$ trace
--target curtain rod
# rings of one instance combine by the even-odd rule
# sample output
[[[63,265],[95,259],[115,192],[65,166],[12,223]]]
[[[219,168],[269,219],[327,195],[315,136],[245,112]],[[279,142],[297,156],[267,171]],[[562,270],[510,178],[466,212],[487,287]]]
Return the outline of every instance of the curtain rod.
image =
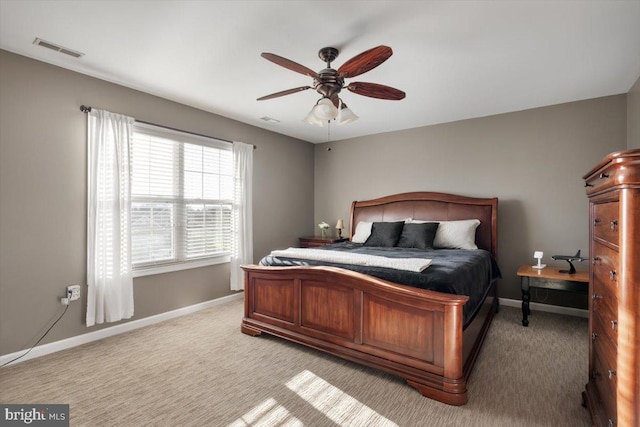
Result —
[[[197,133],[183,130],[170,127],[140,120],[135,119],[136,122],[163,128],[179,132],[181,132],[197,136],[216,139],[221,141],[233,144],[233,141],[221,138],[214,137],[207,135]],[[80,109],[83,113],[87,113],[91,111],[93,107],[89,106],[81,105]],[[254,150],[257,148],[254,144],[253,146]]]

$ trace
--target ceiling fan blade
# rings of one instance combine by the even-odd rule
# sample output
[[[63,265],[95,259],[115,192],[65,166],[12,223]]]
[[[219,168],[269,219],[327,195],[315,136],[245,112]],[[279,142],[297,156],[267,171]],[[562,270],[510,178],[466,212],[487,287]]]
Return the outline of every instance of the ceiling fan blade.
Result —
[[[392,49],[390,47],[382,45],[368,50],[352,58],[345,63],[338,69],[338,73],[345,77],[349,78],[357,76],[366,72],[378,66],[388,59],[393,53]]]
[[[300,87],[286,90],[278,92],[258,98],[257,101],[266,100],[278,97],[287,95],[306,90],[311,88],[311,86],[302,86],[304,87]]]
[[[379,84],[362,82],[353,82],[348,85],[347,89],[352,92],[361,95],[374,98],[389,100],[399,100],[404,99],[406,95],[405,92],[399,90],[392,87]]]
[[[288,69],[308,76],[313,78],[317,78],[317,73],[314,71],[302,65],[290,60],[280,56],[270,53],[262,53],[261,56],[266,59],[276,64]]]

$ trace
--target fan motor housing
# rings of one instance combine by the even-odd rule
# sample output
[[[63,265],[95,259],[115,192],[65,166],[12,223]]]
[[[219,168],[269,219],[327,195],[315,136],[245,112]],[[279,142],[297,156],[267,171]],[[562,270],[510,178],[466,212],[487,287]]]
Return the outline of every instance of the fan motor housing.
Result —
[[[339,93],[343,87],[344,83],[344,79],[339,75],[337,71],[331,68],[327,68],[318,72],[318,78],[314,82],[314,87],[317,92],[326,97],[331,97]]]

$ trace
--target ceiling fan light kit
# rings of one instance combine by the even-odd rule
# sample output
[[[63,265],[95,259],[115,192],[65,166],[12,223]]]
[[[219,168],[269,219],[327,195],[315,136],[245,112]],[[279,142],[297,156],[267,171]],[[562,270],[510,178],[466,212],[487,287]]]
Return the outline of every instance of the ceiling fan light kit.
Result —
[[[270,99],[299,92],[313,88],[322,96],[303,121],[312,124],[322,126],[323,121],[337,120],[339,125],[355,121],[359,118],[342,102],[338,95],[343,88],[357,94],[378,99],[393,100],[402,100],[405,96],[404,92],[394,88],[374,83],[357,82],[345,85],[344,79],[354,77],[364,73],[378,66],[388,59],[393,53],[390,47],[384,46],[379,46],[368,50],[350,59],[337,70],[331,68],[331,63],[338,55],[339,51],[332,47],[321,48],[318,55],[326,64],[326,68],[317,73],[311,69],[287,59],[271,53],[261,53],[262,57],[276,64],[288,69],[313,78],[313,86],[303,86],[278,92],[258,98],[258,101]]]

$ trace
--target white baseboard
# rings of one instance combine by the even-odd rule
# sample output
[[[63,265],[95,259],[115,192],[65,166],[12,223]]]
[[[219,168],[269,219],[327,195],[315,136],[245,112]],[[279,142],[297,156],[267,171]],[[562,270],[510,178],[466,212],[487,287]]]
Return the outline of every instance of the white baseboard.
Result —
[[[531,302],[530,305],[530,309],[536,311],[541,311],[559,314],[574,316],[579,317],[588,318],[588,310],[581,309],[554,305]],[[512,299],[500,298],[500,304],[506,306],[512,307],[516,307],[520,308],[522,305],[522,301]]]
[[[35,347],[25,356],[6,366],[11,366],[21,362],[70,348],[87,343],[127,332],[167,320],[193,313],[214,306],[234,300],[243,298],[243,292],[238,292],[234,294],[163,313],[132,321],[96,331],[45,344]],[[0,365],[1,365],[23,354],[26,350],[16,352],[0,356]]]

